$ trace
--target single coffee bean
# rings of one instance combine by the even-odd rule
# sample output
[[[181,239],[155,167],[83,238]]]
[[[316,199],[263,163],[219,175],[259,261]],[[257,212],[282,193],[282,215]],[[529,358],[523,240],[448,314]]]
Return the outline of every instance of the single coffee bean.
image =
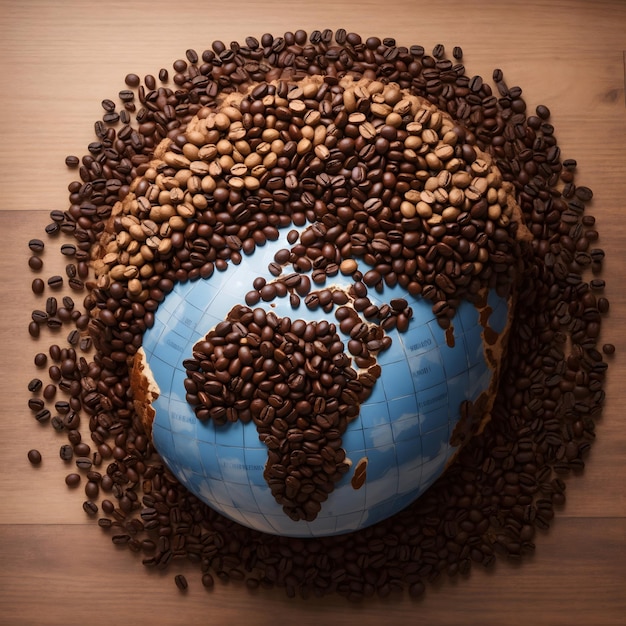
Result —
[[[48,422],[51,418],[51,413],[49,409],[44,408],[36,412],[35,417],[36,420],[41,423],[44,423]]]
[[[57,392],[57,388],[55,384],[49,384],[45,386],[45,387],[42,394],[45,399],[50,401],[54,398]]]
[[[31,251],[38,253],[42,252],[44,250],[45,246],[44,242],[41,239],[37,238],[32,238],[28,243],[28,247],[29,247]]]
[[[36,393],[42,389],[43,384],[40,378],[34,378],[29,381],[29,382],[27,387],[29,392]]]
[[[124,82],[130,87],[134,87],[132,88],[139,86],[140,82],[140,79],[138,75],[133,73],[130,73],[125,76]]]
[[[73,458],[74,452],[72,446],[67,444],[65,444],[60,447],[59,453],[60,457],[63,461],[69,461]]]
[[[58,275],[54,275],[49,278],[47,282],[48,286],[53,289],[60,289],[63,285],[63,280],[62,276]]]
[[[96,503],[91,500],[88,500],[83,503],[83,508],[85,512],[89,515],[94,515],[98,513],[98,507]]]
[[[75,245],[67,243],[62,245],[60,249],[61,253],[65,256],[75,256],[76,252],[77,249]]]
[[[175,576],[175,583],[178,589],[182,591],[186,591],[188,587],[188,582],[185,576],[181,574],[179,574]]]
[[[74,444],[74,453],[79,457],[89,457],[91,450],[90,445],[85,442],[80,441]],[[79,432],[77,431],[70,431],[73,432]],[[93,459],[91,462],[93,463]]]
[[[45,324],[49,318],[49,314],[45,311],[36,309],[32,311],[31,316],[32,320],[39,325]]]
[[[53,428],[56,432],[62,432],[65,428],[63,421],[59,416],[56,415],[51,418],[50,422]]]
[[[39,278],[35,278],[32,282],[32,283],[31,287],[34,294],[39,295],[43,293],[45,289],[45,284],[43,280]]]
[[[37,465],[41,463],[42,459],[41,453],[37,450],[35,449],[31,449],[28,453],[28,458],[29,462],[33,465]]]
[[[55,316],[57,312],[58,306],[58,300],[54,297],[49,297],[46,301],[46,314],[50,317]]]
[[[89,479],[85,485],[85,494],[91,501],[98,497],[99,491],[99,486],[97,482],[90,480]]]
[[[78,468],[83,470],[87,470],[91,469],[92,465],[92,460],[87,457],[80,457],[76,459],[75,463]]]
[[[30,268],[36,271],[41,270],[43,266],[43,260],[38,256],[31,256],[28,261],[28,264]]]
[[[68,283],[70,288],[74,291],[82,291],[84,288],[84,283],[81,279],[74,277],[70,277]]]
[[[68,487],[74,488],[76,487],[80,484],[81,480],[81,476],[79,474],[75,473],[71,473],[65,476],[65,482]]]

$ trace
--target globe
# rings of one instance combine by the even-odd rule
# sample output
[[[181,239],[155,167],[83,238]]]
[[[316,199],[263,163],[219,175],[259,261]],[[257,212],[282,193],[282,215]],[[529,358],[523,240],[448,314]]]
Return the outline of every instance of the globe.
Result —
[[[413,311],[407,331],[390,330],[391,346],[377,355],[380,374],[357,417],[349,423],[341,442],[350,469],[335,486],[313,521],[291,519],[272,495],[264,474],[269,450],[261,440],[255,422],[234,421],[221,425],[198,419],[186,398],[184,361],[190,358],[194,345],[226,318],[233,307],[242,304],[256,277],[275,280],[268,267],[278,250],[289,246],[282,230],[277,241],[269,241],[241,260],[209,278],[176,285],[157,309],[153,327],[145,333],[143,345],[146,363],[160,392],[152,404],[155,414],[151,429],[154,445],[171,471],[188,490],[221,514],[251,529],[276,535],[299,537],[318,537],[341,534],[361,529],[394,515],[420,497],[445,470],[459,449],[458,431],[463,429],[461,405],[471,406],[489,393],[497,370],[487,348],[486,328],[494,337],[506,330],[509,302],[491,290],[481,311],[471,302],[460,303],[448,334],[440,327],[432,310],[432,303],[409,294],[399,286],[385,286],[368,294],[371,301],[379,306],[396,298],[405,298]],[[331,320],[334,314],[308,308],[303,304],[294,308],[288,297],[256,304],[281,316],[308,321]],[[351,277],[338,274],[327,281],[338,287],[348,288],[353,282]],[[361,478],[355,481],[355,472],[364,472]],[[369,269],[360,261],[361,271]]]

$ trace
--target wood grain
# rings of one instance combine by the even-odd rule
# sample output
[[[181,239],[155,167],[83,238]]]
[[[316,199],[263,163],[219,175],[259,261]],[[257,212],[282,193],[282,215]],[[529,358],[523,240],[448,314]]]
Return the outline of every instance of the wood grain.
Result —
[[[589,1],[463,2],[429,3],[410,0],[282,3],[241,0],[237,3],[114,1],[91,3],[66,0],[0,0],[0,75],[4,78],[0,102],[0,230],[3,236],[0,257],[2,295],[0,417],[0,625],[133,623],[138,624],[317,624],[323,620],[349,624],[452,624],[623,625],[626,608],[626,423],[623,418],[626,340],[626,310],[623,212],[626,195],[626,115],[624,55],[626,48],[626,4],[620,0]],[[580,181],[594,189],[593,211],[607,256],[604,271],[611,308],[600,339],[617,345],[617,353],[610,362],[606,407],[585,472],[568,482],[568,499],[550,531],[537,537],[537,555],[519,564],[499,563],[492,573],[477,569],[467,579],[437,584],[418,602],[401,596],[353,606],[337,598],[320,601],[289,600],[279,591],[251,593],[231,583],[208,592],[201,587],[197,572],[186,564],[159,575],[145,571],[135,555],[117,549],[82,511],[82,490],[69,491],[62,479],[68,470],[58,458],[60,436],[34,422],[27,408],[26,382],[36,374],[32,356],[45,346],[28,337],[29,312],[38,305],[30,290],[27,240],[42,235],[51,209],[66,209],[68,183],[74,178],[62,162],[67,154],[82,155],[93,136],[93,122],[102,114],[101,99],[116,96],[127,72],[155,73],[183,56],[188,47],[203,50],[215,39],[242,41],[247,34],[328,27],[354,30],[364,35],[394,36],[400,44],[463,46],[467,71],[488,78],[495,67],[502,68],[509,85],[522,85],[529,108],[541,103],[550,107],[563,157],[578,160]],[[63,272],[63,262],[53,248],[44,254],[45,275]],[[184,598],[174,585],[173,575],[186,572],[191,585]],[[34,446],[43,452],[43,465],[32,469],[25,453]]]

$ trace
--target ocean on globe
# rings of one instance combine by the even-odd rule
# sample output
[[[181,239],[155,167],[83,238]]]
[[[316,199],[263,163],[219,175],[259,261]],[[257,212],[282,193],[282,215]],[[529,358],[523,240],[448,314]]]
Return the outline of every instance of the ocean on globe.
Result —
[[[342,446],[352,467],[335,486],[314,521],[292,520],[275,500],[263,475],[269,450],[260,440],[255,423],[232,422],[221,426],[199,420],[187,400],[184,383],[187,374],[183,362],[191,357],[193,346],[229,314],[233,306],[245,304],[244,298],[258,275],[272,281],[274,277],[267,268],[278,249],[289,248],[284,231],[279,239],[257,248],[251,255],[208,278],[176,285],[157,310],[153,327],[144,334],[143,345],[147,363],[160,391],[152,405],[156,413],[152,425],[152,441],[170,470],[185,487],[217,512],[251,529],[277,535],[299,537],[320,537],[355,531],[391,517],[419,498],[444,471],[458,449],[450,440],[460,418],[460,405],[465,401],[474,402],[491,387],[493,371],[486,359],[484,337],[485,321],[472,303],[462,302],[453,320],[453,343],[439,326],[428,301],[410,296],[403,288],[386,286],[379,292],[371,288],[368,297],[377,306],[400,297],[406,298],[414,313],[406,332],[390,331],[391,347],[377,355],[381,373],[357,418],[350,422],[342,437]],[[312,321],[326,318],[322,309],[310,310],[303,304],[294,310],[286,297],[256,304],[281,316]],[[488,296],[489,328],[499,334],[507,326],[508,302],[491,291]],[[355,468],[363,458],[367,461],[365,482],[356,489],[352,480]],[[353,280],[338,273],[326,283],[347,288]],[[335,321],[332,311],[327,320]]]

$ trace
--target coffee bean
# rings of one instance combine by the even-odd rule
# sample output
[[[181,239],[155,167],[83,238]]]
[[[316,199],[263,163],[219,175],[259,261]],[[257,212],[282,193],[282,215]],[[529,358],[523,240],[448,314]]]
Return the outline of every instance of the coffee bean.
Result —
[[[43,251],[45,247],[45,243],[40,239],[38,238],[33,238],[28,242],[28,246],[30,250],[36,253],[39,253]]]
[[[48,286],[53,289],[58,289],[62,287],[63,285],[63,280],[62,276],[56,275],[50,277],[47,281]]]
[[[140,83],[140,79],[138,75],[131,73],[130,73],[125,76],[125,83],[130,87],[137,87]]]
[[[91,469],[92,465],[92,460],[87,457],[80,457],[76,459],[75,463],[78,468],[83,470],[87,470]]]
[[[73,244],[63,244],[61,247],[61,253],[65,256],[74,256],[76,253],[76,246]]]
[[[90,500],[88,500],[83,503],[83,508],[85,512],[89,515],[94,515],[98,513],[98,507],[96,503]]]
[[[57,392],[57,388],[55,384],[49,384],[44,387],[42,395],[47,400],[52,400],[55,396]]]
[[[39,278],[35,278],[32,282],[32,289],[33,293],[39,295],[43,293],[45,288],[45,284],[43,280]]]
[[[32,393],[36,393],[42,389],[43,384],[40,378],[34,378],[29,381],[29,382],[27,386],[28,390]]]
[[[33,449],[28,452],[28,458],[29,462],[33,465],[38,465],[40,464],[42,460],[42,456],[40,452],[37,449]]]
[[[99,491],[99,487],[97,482],[90,480],[85,484],[85,494],[91,501],[98,497]]]
[[[550,116],[550,111],[546,106],[542,105],[538,105],[536,109],[536,112],[539,117],[543,120],[547,120]]]
[[[188,582],[185,576],[181,574],[177,574],[175,577],[175,583],[177,587],[180,591],[186,591],[188,587]]]
[[[74,488],[78,486],[80,484],[81,478],[79,474],[73,473],[71,473],[65,476],[65,483],[66,483],[68,487]]]
[[[41,270],[43,266],[43,260],[38,256],[31,256],[28,261],[28,264],[30,268],[36,271]]]
[[[67,444],[65,444],[60,447],[59,455],[60,453],[60,458],[65,461],[69,461],[72,459],[74,454],[72,446]]]

